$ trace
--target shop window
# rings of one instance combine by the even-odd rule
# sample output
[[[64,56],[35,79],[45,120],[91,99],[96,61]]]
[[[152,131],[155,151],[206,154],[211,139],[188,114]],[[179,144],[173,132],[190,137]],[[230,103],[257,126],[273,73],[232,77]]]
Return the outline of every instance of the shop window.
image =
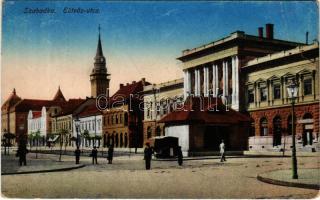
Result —
[[[311,95],[312,93],[312,79],[306,79],[303,81],[304,87],[304,95]]]
[[[273,88],[273,99],[280,99],[281,97],[280,89],[280,85],[274,85]]]

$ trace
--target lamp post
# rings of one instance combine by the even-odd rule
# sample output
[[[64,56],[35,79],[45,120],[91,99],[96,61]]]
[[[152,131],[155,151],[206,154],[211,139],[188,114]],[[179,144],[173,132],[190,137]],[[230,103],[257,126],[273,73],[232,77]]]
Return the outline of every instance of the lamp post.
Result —
[[[288,96],[291,100],[292,110],[292,147],[292,178],[294,179],[298,179],[297,166],[296,150],[295,137],[294,111],[295,98],[297,98],[298,88],[298,83],[297,85],[294,81],[290,81],[292,82],[287,86]]]
[[[75,125],[77,136],[77,141],[76,144],[78,150],[79,147],[79,135],[80,121],[78,117],[75,119]]]

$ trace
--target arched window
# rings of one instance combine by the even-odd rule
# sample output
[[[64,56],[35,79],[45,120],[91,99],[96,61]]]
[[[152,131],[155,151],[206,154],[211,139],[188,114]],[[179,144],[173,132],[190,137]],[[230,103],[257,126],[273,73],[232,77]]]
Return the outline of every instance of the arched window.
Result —
[[[160,136],[161,134],[161,128],[158,126],[157,125],[156,132],[156,136]]]
[[[151,127],[148,127],[147,130],[147,139],[151,138],[152,134],[152,132]]]
[[[251,121],[251,123],[249,132],[249,136],[255,136],[255,122],[252,118]]]
[[[120,147],[123,147],[123,133],[120,133]]]
[[[267,136],[268,134],[268,122],[266,118],[265,117],[261,119],[260,122],[260,136]]]
[[[129,113],[125,112],[124,117],[124,124],[127,125],[128,125],[128,114]]]
[[[288,135],[292,135],[292,115],[289,115],[287,121],[287,133]],[[294,120],[296,124],[296,116],[294,116]]]
[[[303,119],[313,119],[313,118],[312,114],[308,113],[305,113],[303,117]]]
[[[124,138],[124,147],[127,147],[128,145],[128,138],[127,133],[125,133]]]
[[[116,114],[115,118],[116,116],[116,124],[120,123],[119,122],[118,118],[118,114]]]
[[[302,138],[303,146],[307,145],[311,145],[313,144],[313,140],[315,136],[313,134],[314,125],[313,122],[314,122],[312,114],[308,113],[305,113],[303,117],[303,129]]]
[[[280,116],[276,116],[273,120],[273,146],[276,146],[281,145],[281,136],[282,131],[281,124],[281,120]]]

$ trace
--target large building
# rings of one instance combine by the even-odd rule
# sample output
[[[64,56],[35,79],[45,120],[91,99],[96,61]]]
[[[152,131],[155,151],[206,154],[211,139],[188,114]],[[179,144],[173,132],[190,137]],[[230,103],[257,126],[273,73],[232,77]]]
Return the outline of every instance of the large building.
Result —
[[[53,112],[58,112],[61,106],[67,102],[64,97],[60,89],[60,87],[52,100],[25,99],[18,98],[15,89],[8,99],[2,106],[2,132],[9,132],[15,134],[17,142],[19,142],[19,138],[26,138],[28,130],[28,115],[30,110],[37,111],[41,112],[43,106],[48,108],[54,106],[58,107]],[[48,124],[51,126],[51,123]]]
[[[190,95],[207,97],[210,93],[214,97],[221,97],[234,109],[238,111],[243,111],[245,108],[245,101],[242,94],[245,92],[244,87],[238,87],[245,84],[245,80],[241,72],[242,67],[250,60],[273,53],[294,48],[301,44],[299,43],[275,39],[273,36],[273,24],[266,24],[266,37],[263,36],[263,29],[259,27],[259,35],[257,36],[245,34],[243,31],[237,31],[222,39],[191,49],[184,50],[178,59],[182,62],[184,77],[184,95],[186,99]]]
[[[297,146],[298,150],[315,150],[319,139],[319,44],[315,43],[311,45],[300,46],[293,49],[272,54],[249,61],[242,69],[246,76],[246,103],[246,107],[252,119],[252,127],[251,136],[249,139],[249,149],[258,151],[263,150],[270,150],[279,151],[284,148],[290,149],[292,145],[292,119],[291,102],[288,97],[287,88],[291,81],[295,81],[299,86],[298,94],[295,105],[295,110]]]
[[[183,96],[183,79],[178,79],[172,81],[144,86],[143,95],[144,93],[144,121],[143,125],[144,133],[144,141],[146,141],[150,138],[158,136],[165,136],[165,132],[164,123],[159,123],[159,120],[164,116],[176,109],[176,104],[183,104],[184,97]]]
[[[125,84],[120,84],[119,90],[108,100],[108,108],[103,110],[103,123],[104,143],[108,148],[111,144],[116,148],[139,148],[143,147],[143,119],[144,115],[143,106],[143,98],[141,98],[144,86],[151,84],[147,82],[143,78],[139,81]]]
[[[245,96],[247,79],[245,69],[252,60],[282,51],[287,51],[302,45],[301,43],[275,39],[273,30],[274,28],[273,24],[266,24],[266,36],[264,37],[262,26],[258,30],[258,36],[249,35],[242,31],[237,31],[222,39],[191,49],[184,50],[181,57],[176,58],[181,61],[184,75],[184,95],[186,108],[196,109],[195,112],[183,112],[179,111],[173,112],[164,117],[161,121],[165,123],[166,135],[175,136],[179,138],[179,143],[182,147],[184,154],[192,155],[199,151],[204,151],[217,150],[219,142],[223,139],[227,141],[226,144],[228,150],[244,150],[248,149],[249,124],[250,122],[249,115],[244,115],[247,111],[246,100]],[[220,111],[215,113],[209,109],[200,111],[196,102],[209,106],[217,105],[229,110],[224,113]],[[217,99],[217,104],[210,103],[210,98]],[[231,112],[234,116],[234,120],[228,119]],[[214,119],[219,117],[220,120]]]

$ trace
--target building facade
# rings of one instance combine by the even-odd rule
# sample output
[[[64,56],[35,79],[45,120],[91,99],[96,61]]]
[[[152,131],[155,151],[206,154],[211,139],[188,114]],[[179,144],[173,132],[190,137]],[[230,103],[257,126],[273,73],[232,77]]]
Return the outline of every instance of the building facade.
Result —
[[[249,150],[269,150],[280,151],[284,149],[290,149],[292,145],[292,121],[291,100],[288,98],[287,87],[292,80],[299,84],[299,88],[297,98],[295,101],[295,115],[294,113],[296,127],[297,147],[298,150],[304,150],[315,151],[318,144],[319,138],[319,46],[317,42],[313,44],[301,46],[290,50],[276,53],[250,61],[243,69],[246,74],[246,103],[247,109],[253,121],[251,135],[249,139]]]
[[[183,94],[183,79],[178,79],[172,81],[156,84],[145,86],[143,91],[144,105],[144,120],[143,125],[144,139],[144,143],[150,138],[158,136],[165,136],[165,132],[164,123],[159,123],[159,120],[164,116],[176,109],[176,106],[183,104],[184,99]]]
[[[196,48],[184,50],[181,57],[176,58],[181,61],[184,75],[184,91],[185,105],[190,106],[194,105],[194,101],[208,101],[212,98],[222,102],[225,107],[226,112],[215,112],[210,111],[189,112],[190,117],[185,116],[186,121],[173,119],[179,117],[177,112],[173,112],[164,117],[161,121],[165,123],[166,135],[174,136],[179,138],[179,142],[185,154],[191,155],[199,151],[206,151],[217,150],[218,146],[222,139],[226,140],[226,148],[234,150],[246,150],[248,147],[249,125],[248,127],[249,120],[248,116],[243,114],[247,111],[245,100],[245,91],[246,75],[243,71],[243,67],[247,65],[248,61],[277,52],[289,50],[303,44],[294,42],[276,39],[273,36],[273,24],[266,24],[266,37],[263,36],[263,28],[258,28],[258,36],[249,35],[242,31],[237,31],[224,38]],[[233,113],[239,119],[230,123],[229,113]],[[221,120],[216,120],[214,116],[218,117],[220,113]],[[206,116],[213,120],[207,120],[203,117]],[[178,113],[182,115],[186,115],[183,111]],[[199,122],[194,126],[195,121]],[[208,103],[209,106],[214,104]]]
[[[143,147],[143,119],[144,115],[143,106],[143,99],[141,96],[143,91],[143,87],[151,84],[147,82],[142,78],[139,82],[134,81],[130,84],[128,83],[125,85],[121,83],[119,89],[108,101],[108,108],[103,111],[103,119],[104,145],[108,147],[112,145],[116,148],[139,148]]]

